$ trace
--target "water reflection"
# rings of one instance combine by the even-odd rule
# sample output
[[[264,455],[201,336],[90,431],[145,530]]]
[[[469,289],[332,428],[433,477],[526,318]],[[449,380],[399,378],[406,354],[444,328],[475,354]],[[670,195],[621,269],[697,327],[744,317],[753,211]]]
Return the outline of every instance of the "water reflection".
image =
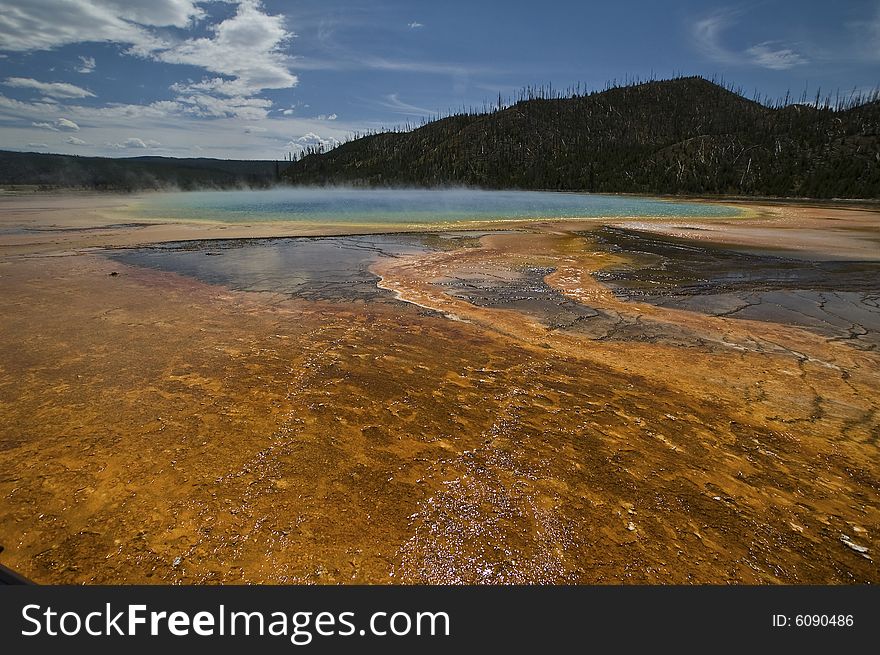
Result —
[[[209,283],[224,285],[237,290],[275,292],[312,299],[353,300],[391,299],[392,294],[376,287],[377,277],[368,271],[369,265],[380,257],[394,257],[430,250],[429,240],[419,235],[368,235],[342,237],[223,240],[166,243],[155,246],[114,251],[110,258],[123,263],[148,267],[189,276]]]

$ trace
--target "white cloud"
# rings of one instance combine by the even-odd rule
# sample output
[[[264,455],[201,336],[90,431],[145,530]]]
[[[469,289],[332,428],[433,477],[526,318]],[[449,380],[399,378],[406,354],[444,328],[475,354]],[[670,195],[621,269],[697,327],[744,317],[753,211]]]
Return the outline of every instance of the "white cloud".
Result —
[[[723,32],[733,21],[735,14],[726,11],[712,14],[695,22],[692,29],[694,38],[697,46],[705,55],[717,61],[728,63],[736,56],[721,45],[721,36]]]
[[[133,121],[162,121],[174,116],[196,115],[187,104],[175,101],[158,101],[145,105],[114,103],[99,107],[87,107],[79,105],[67,105],[63,107],[55,103],[39,102],[24,102],[0,95],[0,115],[21,119],[29,119],[37,116],[44,121],[32,125],[56,131],[63,128],[72,129],[68,123],[54,118],[60,110],[78,120],[108,123],[129,124]],[[75,125],[73,119],[64,119]]]
[[[391,59],[368,55],[342,53],[329,58],[316,58],[301,56],[292,56],[292,63],[299,70],[327,70],[340,71],[363,70],[376,70],[398,72],[409,72],[441,75],[466,76],[474,74],[486,74],[499,73],[498,69],[486,65],[460,64],[429,61],[421,61],[413,59]]]
[[[59,114],[83,127],[76,136],[88,141],[89,152],[99,155],[118,156],[123,153],[136,154],[158,153],[174,156],[200,156],[251,159],[277,159],[289,150],[300,151],[309,145],[317,146],[323,143],[326,150],[355,133],[381,128],[380,123],[366,122],[320,121],[314,118],[283,117],[280,113],[255,120],[246,120],[234,115],[205,120],[190,112],[191,106],[174,101],[161,101],[144,105],[118,104],[97,107],[78,105],[74,102],[57,105],[36,101],[29,102],[12,99],[0,94],[0,120],[3,126],[4,146],[11,149],[34,149],[28,143],[43,142],[39,129],[32,126],[33,121],[54,127]],[[83,147],[63,142],[63,138],[49,146],[53,151],[72,153],[82,152]],[[125,147],[126,139],[139,138],[147,148],[141,148],[136,141]]]
[[[33,148],[44,149],[48,149],[48,144],[42,143],[37,143],[29,142],[28,144],[27,142],[27,147]]]
[[[418,29],[424,27],[424,24],[423,24],[419,22],[416,21],[408,23],[408,27],[411,29]]]
[[[71,120],[62,117],[55,120],[55,125],[60,129],[74,131],[79,131],[79,125]]]
[[[96,61],[94,57],[83,56],[79,56],[80,64],[77,66],[76,71],[83,74],[87,74],[93,72],[96,67]]]
[[[197,94],[188,96],[181,96],[177,98],[177,104],[184,106],[183,112],[200,117],[236,117],[248,120],[258,120],[266,117],[272,105],[271,101],[267,99],[240,96],[234,97],[219,97],[203,94]]]
[[[316,116],[316,120],[327,121],[333,121],[337,120],[338,116],[335,112],[331,114],[323,114]]]
[[[208,28],[209,35],[201,38],[183,38],[171,30],[157,28],[188,28],[206,15],[200,4],[210,4],[205,0],[157,0],[135,4],[126,0],[4,0],[4,11],[0,18],[0,49],[24,51],[47,50],[77,42],[109,42],[129,45],[128,54],[168,63],[195,66],[222,76],[173,85],[172,90],[182,96],[182,103],[202,109],[195,110],[206,116],[244,115],[250,117],[261,115],[262,109],[272,105],[267,101],[249,102],[250,98],[266,89],[282,89],[294,87],[299,80],[290,70],[291,59],[282,50],[294,35],[286,29],[284,16],[267,14],[259,0],[231,0],[238,6],[234,15]],[[57,83],[49,85],[32,80],[29,85],[52,97],[86,97],[94,94],[78,87]],[[94,58],[80,57],[79,73],[94,70]],[[227,102],[204,100],[209,96],[230,98]]]
[[[58,118],[53,123],[45,122],[33,122],[31,123],[33,127],[55,131],[67,130],[70,131],[79,131],[79,125],[69,119],[63,118]]]
[[[76,115],[86,119],[109,120],[116,120],[121,119],[127,121],[143,119],[163,119],[176,114],[184,113],[185,105],[175,101],[157,101],[146,105],[112,103],[106,106],[97,108],[75,107],[68,107],[68,111],[72,112]]]
[[[756,66],[776,70],[784,70],[809,62],[804,55],[777,41],[767,41],[752,45],[741,51],[727,47],[723,41],[724,32],[736,22],[741,11],[728,10],[720,11],[695,21],[692,28],[695,45],[708,58],[721,63],[738,66]]]
[[[807,59],[798,53],[789,48],[773,48],[773,42],[764,42],[750,47],[745,51],[756,65],[775,70],[786,70],[798,65],[807,64]]]
[[[97,0],[97,4],[103,5],[116,10],[117,15],[123,15],[126,20],[144,25],[161,27],[170,26],[181,28],[188,27],[194,20],[204,17],[204,11],[196,5],[204,4],[203,0],[149,0],[145,2],[133,2],[129,0]]]
[[[147,52],[161,42],[148,28],[165,27],[186,28],[194,19],[204,15],[196,0],[153,0],[136,3],[118,0],[3,0],[3,15],[0,19],[0,49],[17,51],[48,50],[79,42],[104,42],[128,44]]]
[[[119,143],[108,143],[107,146],[118,149],[147,149],[156,148],[161,145],[158,141],[152,140],[145,140],[135,137],[130,137]]]
[[[437,111],[424,108],[413,105],[400,100],[398,93],[394,93],[384,97],[384,99],[376,104],[395,113],[414,116],[421,116],[428,117],[437,114]]]
[[[79,138],[70,136],[72,137],[65,138],[65,142],[72,145],[79,146],[89,145],[87,142]]]
[[[296,86],[298,78],[288,70],[289,61],[280,48],[293,36],[286,30],[283,16],[265,14],[258,0],[240,0],[236,14],[211,28],[211,37],[186,40],[171,47],[157,50],[151,56],[163,62],[197,66],[206,70],[233,78],[229,80],[218,78],[203,81],[192,87],[211,91],[230,96],[254,94],[266,89],[281,89]]]
[[[171,85],[170,89],[177,94],[198,93],[210,93],[222,95],[230,97],[235,96],[251,95],[250,90],[245,83],[240,80],[229,80],[222,78],[216,77],[209,79],[205,79],[199,82],[195,82],[191,80],[184,82],[178,82]]]
[[[5,80],[3,84],[10,87],[35,89],[44,95],[53,98],[76,98],[95,97],[95,94],[87,90],[72,84],[60,82],[41,82],[32,78],[10,77]]]
[[[298,152],[303,152],[309,148],[322,149],[326,151],[336,147],[340,144],[339,140],[333,137],[323,137],[313,132],[309,132],[301,136],[288,142],[287,149],[295,150]]]
[[[5,109],[7,114],[29,119],[35,116],[45,118],[47,114],[57,112],[58,108],[56,104],[48,103],[44,101],[34,102],[24,102],[9,98],[0,94],[0,109]]]
[[[323,139],[318,135],[314,133],[310,132],[296,139],[297,143],[308,144],[316,144],[323,143]]]

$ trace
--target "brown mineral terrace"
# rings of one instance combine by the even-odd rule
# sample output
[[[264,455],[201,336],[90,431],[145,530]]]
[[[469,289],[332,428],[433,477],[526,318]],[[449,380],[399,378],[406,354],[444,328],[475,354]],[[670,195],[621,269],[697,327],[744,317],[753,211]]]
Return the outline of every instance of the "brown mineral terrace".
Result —
[[[54,195],[0,199],[0,538],[2,563],[41,583],[878,583],[880,359],[874,329],[848,317],[877,305],[880,213],[868,209],[749,204],[748,217],[735,219],[542,221],[479,237],[464,245],[378,259],[370,267],[388,300],[358,302],[236,289],[112,259],[115,247],[174,240],[297,235],[296,225],[229,226],[161,221],[145,224],[127,216],[125,197]],[[687,309],[654,292],[653,281],[685,246],[705,257],[724,250],[810,261],[861,262],[859,290],[824,285],[821,298],[749,284],[753,313]],[[802,326],[762,307],[788,292],[813,305]],[[653,251],[625,246],[651,240]]]

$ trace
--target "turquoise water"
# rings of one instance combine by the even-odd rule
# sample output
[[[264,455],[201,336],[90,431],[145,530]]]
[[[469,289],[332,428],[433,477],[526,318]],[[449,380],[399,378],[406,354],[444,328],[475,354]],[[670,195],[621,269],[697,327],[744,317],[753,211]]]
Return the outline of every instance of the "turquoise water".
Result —
[[[462,189],[425,190],[407,189],[286,188],[260,191],[213,191],[161,193],[145,197],[134,209],[144,218],[170,218],[232,222],[288,221],[321,224],[371,224],[432,225],[465,221],[514,220],[554,218],[645,217],[651,216],[702,217],[728,217],[740,215],[740,210],[725,206],[691,202],[675,202],[649,198],[567,193],[516,191],[487,191]]]

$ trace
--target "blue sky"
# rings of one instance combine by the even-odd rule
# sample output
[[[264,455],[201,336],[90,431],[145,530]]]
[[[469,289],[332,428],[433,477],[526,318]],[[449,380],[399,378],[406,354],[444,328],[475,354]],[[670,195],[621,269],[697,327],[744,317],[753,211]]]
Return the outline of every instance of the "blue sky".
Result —
[[[607,2],[544,1],[424,2],[321,0],[0,0],[0,148],[91,155],[127,156],[148,155],[275,159],[310,145],[332,145],[352,133],[412,122],[465,105],[479,106],[526,85],[552,82],[557,89],[579,82],[602,89],[607,80],[679,74],[718,75],[741,86],[749,96],[755,89],[770,96],[840,90],[867,89],[880,84],[880,0],[817,1],[757,0],[734,3],[647,0]]]

